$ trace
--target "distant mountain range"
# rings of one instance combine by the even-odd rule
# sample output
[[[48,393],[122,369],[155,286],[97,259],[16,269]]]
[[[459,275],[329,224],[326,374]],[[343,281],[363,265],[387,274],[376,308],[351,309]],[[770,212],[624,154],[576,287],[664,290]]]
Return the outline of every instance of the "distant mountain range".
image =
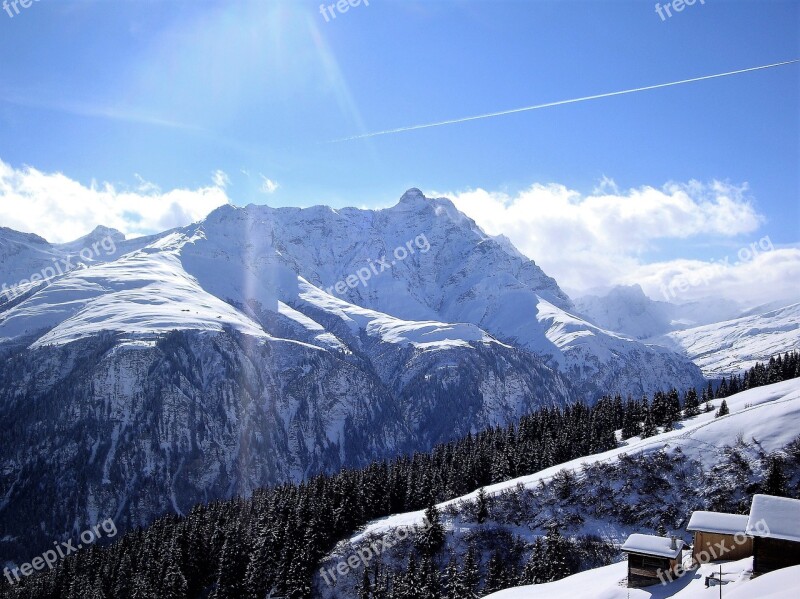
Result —
[[[586,296],[576,300],[577,309],[589,320],[607,329],[617,331],[648,343],[667,347],[687,356],[702,369],[704,376],[715,378],[740,372],[750,368],[757,362],[765,362],[778,353],[800,347],[800,302],[787,305],[775,303],[744,309],[733,301],[722,299],[684,304],[677,304],[655,301],[647,297],[639,286],[615,287],[605,296]]]

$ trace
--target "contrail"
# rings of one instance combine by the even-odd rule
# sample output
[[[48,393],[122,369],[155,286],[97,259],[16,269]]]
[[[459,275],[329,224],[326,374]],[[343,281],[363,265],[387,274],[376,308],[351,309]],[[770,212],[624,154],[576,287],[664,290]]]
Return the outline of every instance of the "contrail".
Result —
[[[624,90],[541,104],[489,113],[431,123],[408,126],[363,134],[332,140],[333,143],[362,139],[423,129],[443,126],[502,116],[552,107],[651,90],[724,77],[783,66],[800,62],[800,58],[787,61],[766,65],[677,81]]]

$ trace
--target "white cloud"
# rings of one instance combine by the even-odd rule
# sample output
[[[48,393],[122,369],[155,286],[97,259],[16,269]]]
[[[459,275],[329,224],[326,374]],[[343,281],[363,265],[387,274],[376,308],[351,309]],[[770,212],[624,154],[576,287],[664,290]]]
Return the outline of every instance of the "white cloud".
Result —
[[[535,261],[563,287],[579,293],[616,284],[640,283],[651,298],[664,300],[661,287],[698,269],[709,268],[709,263],[701,260],[675,260],[648,264],[642,256],[671,244],[751,236],[756,244],[761,236],[753,235],[764,222],[748,197],[748,188],[715,181],[707,185],[694,181],[685,184],[671,183],[659,189],[648,186],[621,192],[612,179],[604,177],[591,195],[585,195],[561,185],[534,185],[513,196],[481,189],[446,195],[452,198],[456,206],[471,217],[489,234],[506,234],[520,250]],[[746,263],[731,255],[730,265],[705,274],[710,284],[693,286],[691,293],[675,294],[672,301],[686,301],[719,293],[746,301],[785,290],[796,295],[783,276],[798,269],[800,258],[795,250],[788,252],[776,250],[761,253]],[[752,289],[752,280],[762,282],[765,287]]]
[[[261,173],[262,183],[260,191],[266,194],[272,194],[278,189],[279,185],[276,181],[268,178]]]
[[[800,280],[800,248],[774,248],[770,238],[766,236],[748,243],[721,260],[712,261],[680,260],[642,265],[622,279],[623,283],[638,283],[652,299],[682,303],[716,297],[729,299],[744,305],[754,305],[776,301],[791,302],[800,301],[800,294],[794,282]]]
[[[215,186],[220,188],[225,189],[230,182],[228,175],[222,170],[216,170],[213,174],[212,179]]]
[[[214,209],[229,202],[224,187],[217,183],[227,181],[215,172],[213,185],[192,190],[178,189],[163,192],[156,186],[137,175],[138,185],[134,191],[118,189],[108,183],[98,184],[94,182],[88,187],[59,173],[45,173],[30,167],[15,169],[0,160],[0,224],[17,230],[36,233],[53,242],[71,241],[86,234],[99,225],[115,228],[128,235],[145,235],[188,224],[202,219]]]
[[[144,179],[142,176],[137,173],[134,173],[134,176],[138,183],[137,190],[142,193],[160,193],[160,187],[157,185]]]

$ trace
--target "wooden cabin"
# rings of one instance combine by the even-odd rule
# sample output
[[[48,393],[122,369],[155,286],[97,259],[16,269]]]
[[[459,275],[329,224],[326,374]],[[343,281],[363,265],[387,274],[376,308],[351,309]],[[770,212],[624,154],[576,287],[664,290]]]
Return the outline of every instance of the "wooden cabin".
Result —
[[[750,516],[704,511],[695,511],[692,515],[686,530],[694,534],[694,539],[692,551],[692,564],[698,565],[714,561],[723,560],[731,561],[743,559],[753,555],[753,539],[745,533]]]
[[[753,570],[756,575],[800,564],[800,500],[764,495],[754,495],[746,530],[746,534],[753,538]]]
[[[681,559],[684,542],[674,537],[670,538],[640,534],[632,534],[621,548],[622,551],[628,554],[628,588],[638,588],[650,586],[672,580],[681,564]]]

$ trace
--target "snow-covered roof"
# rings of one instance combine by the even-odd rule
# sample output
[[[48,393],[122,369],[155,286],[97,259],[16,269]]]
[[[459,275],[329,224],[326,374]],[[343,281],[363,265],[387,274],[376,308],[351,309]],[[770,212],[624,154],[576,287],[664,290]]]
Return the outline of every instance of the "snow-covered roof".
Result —
[[[705,511],[695,511],[692,515],[686,530],[689,531],[698,531],[722,534],[734,535],[738,533],[744,533],[747,526],[749,517],[746,515],[742,515]]]
[[[676,549],[671,548],[672,542],[671,538],[640,534],[631,534],[621,549],[623,552],[652,555],[674,559],[678,556],[684,545],[683,540],[678,539],[676,542]]]
[[[747,524],[746,533],[751,536],[786,540],[800,542],[800,500],[757,494],[753,498],[749,519]]]

